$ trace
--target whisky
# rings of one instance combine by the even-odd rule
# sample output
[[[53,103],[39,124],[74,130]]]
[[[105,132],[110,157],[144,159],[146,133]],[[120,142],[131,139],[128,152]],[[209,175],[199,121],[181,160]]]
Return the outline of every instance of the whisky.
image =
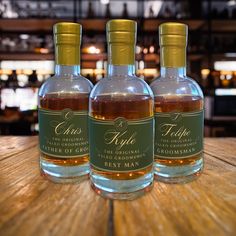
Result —
[[[153,101],[152,97],[145,95],[140,94],[128,96],[128,94],[120,94],[116,95],[101,95],[91,99],[91,109],[90,113],[91,117],[96,119],[107,120],[113,120],[119,117],[124,117],[125,119],[132,120],[141,119],[147,117],[153,117]],[[153,170],[151,165],[146,168],[139,170],[135,171],[119,172],[114,172],[104,171],[100,170],[95,167],[91,166],[93,172],[102,176],[109,179],[116,180],[122,180],[135,179],[143,176]],[[129,99],[126,98],[129,97]]]
[[[204,104],[202,91],[196,82],[190,78],[186,76],[186,53],[185,53],[187,42],[187,25],[176,23],[164,23],[159,28],[161,55],[161,75],[150,86],[154,93],[154,99],[155,103],[154,108],[155,122],[154,169],[157,180],[173,183],[183,182],[187,182],[192,180],[199,176],[203,168],[203,124],[204,118],[203,114]]]
[[[88,101],[90,92],[92,88],[92,84],[86,79],[80,75],[80,54],[81,34],[82,30],[81,25],[74,23],[57,23],[53,29],[54,33],[55,49],[56,54],[55,57],[56,62],[55,71],[55,75],[47,80],[41,87],[39,93],[39,106],[38,110],[39,122],[39,138],[40,160],[41,173],[47,178],[55,182],[62,183],[68,183],[83,180],[89,172],[88,121]]]
[[[41,108],[47,110],[59,110],[70,109],[75,112],[84,111],[88,111],[88,102],[89,94],[87,93],[51,93],[47,94],[43,97],[39,97],[39,101],[40,105]],[[89,155],[87,154],[81,157],[72,157],[74,158],[66,157],[59,157],[48,155],[44,153],[41,153],[41,158],[43,162],[51,163],[52,165],[55,164],[63,167],[64,166],[69,166],[84,165],[88,164],[89,160]],[[79,147],[79,140],[78,138],[74,138],[73,143],[73,147]],[[86,153],[88,153],[88,140],[86,140],[86,144],[85,149]]]
[[[153,112],[154,104],[152,92],[146,83],[135,76],[134,57],[134,52],[136,37],[136,22],[129,20],[112,20],[107,23],[108,57],[108,77],[104,78],[95,86],[90,95],[89,104],[89,123],[90,172],[90,177],[92,186],[95,191],[102,196],[114,199],[133,199],[143,194],[151,189],[153,182],[153,134]]]
[[[168,112],[174,112],[172,113],[181,112],[193,112],[198,111],[203,109],[203,101],[202,97],[198,96],[184,95],[177,96],[171,95],[167,96],[156,96],[155,98],[155,102],[154,109],[155,113]],[[178,159],[171,157],[168,159],[156,158],[155,161],[158,165],[159,164],[170,166],[189,165],[193,164],[202,158],[203,153],[202,151],[196,155],[182,159]]]

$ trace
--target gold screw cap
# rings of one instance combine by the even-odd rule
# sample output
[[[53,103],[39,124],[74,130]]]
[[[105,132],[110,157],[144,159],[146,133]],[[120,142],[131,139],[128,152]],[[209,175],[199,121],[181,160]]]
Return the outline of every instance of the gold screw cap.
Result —
[[[82,27],[81,25],[77,23],[67,22],[61,22],[59,23],[58,23],[53,26],[53,30],[55,42],[55,44],[76,44],[80,45],[81,43]]]
[[[120,19],[114,19],[116,20],[112,20],[108,21],[106,26],[107,36],[108,43],[135,43],[136,41],[137,24],[136,22],[132,20]]]
[[[159,36],[160,46],[187,46],[188,26],[185,24],[173,22],[166,22],[168,23],[164,23],[159,26]]]

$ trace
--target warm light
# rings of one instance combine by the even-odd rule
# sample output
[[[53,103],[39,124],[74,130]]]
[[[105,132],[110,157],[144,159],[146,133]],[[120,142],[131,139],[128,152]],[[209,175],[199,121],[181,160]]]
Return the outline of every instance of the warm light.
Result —
[[[8,69],[3,69],[1,70],[2,74],[7,75],[8,75],[12,74],[12,70]]]
[[[144,66],[144,61],[140,61],[139,64],[139,69],[143,70],[145,65]]]
[[[82,69],[81,72],[83,75],[87,75],[88,74],[92,75],[93,73],[93,69]]]
[[[235,6],[236,5],[236,1],[234,0],[229,0],[227,4],[229,6]]]
[[[155,49],[154,46],[150,46],[149,51],[150,53],[154,53]]]
[[[225,75],[221,74],[223,75],[220,75],[220,79],[223,80],[225,79]]]
[[[139,54],[141,53],[142,49],[141,47],[137,45],[136,48],[136,53]]]
[[[49,75],[53,73],[53,72],[47,70],[39,69],[40,70],[36,70],[36,74],[39,75]]]
[[[104,77],[100,74],[97,74],[96,77],[96,81],[98,81]]]
[[[137,71],[141,74],[145,74],[143,75],[157,77],[158,75],[158,70],[154,68],[146,68],[142,70],[141,69]]]
[[[209,75],[210,71],[209,69],[202,69],[201,72],[202,79],[207,79],[208,75]]]
[[[205,76],[209,75],[210,71],[209,69],[202,69],[201,71],[201,75]]]
[[[23,71],[23,74],[28,75],[32,74],[32,70],[28,69],[21,70]]]
[[[109,4],[109,0],[100,0],[101,4],[105,4],[103,5]]]
[[[8,75],[3,74],[2,76],[1,74],[1,80],[6,81],[8,80]]]
[[[25,40],[29,38],[29,35],[27,34],[20,34],[20,36],[19,37],[24,40]]]
[[[38,81],[41,82],[45,79],[44,78],[43,75],[37,75]]]
[[[54,70],[54,61],[47,60],[39,61],[18,61],[4,61],[4,60],[0,62],[0,67],[5,75],[7,71],[10,75],[11,74],[11,70],[15,70],[19,69],[24,70],[24,69],[35,70],[39,70],[48,71],[50,75],[51,74],[52,74]]]
[[[100,49],[99,49],[94,46],[90,46],[88,49],[88,53],[91,54],[99,54],[100,53]]]
[[[157,69],[147,68],[145,69],[144,70],[144,74],[147,75],[153,75],[153,76],[157,75],[157,71],[158,73]]]
[[[46,48],[35,48],[34,51],[37,53],[46,54],[50,51]]]
[[[147,54],[148,53],[148,49],[146,48],[144,48],[143,51],[144,54]]]
[[[23,74],[19,74],[17,78],[18,82],[18,85],[21,87],[25,86],[27,84],[28,80],[28,76]]]
[[[94,73],[96,74],[100,74],[104,73],[104,69],[94,69]]]
[[[219,96],[229,96],[236,95],[236,89],[216,89],[215,92],[216,95]]]
[[[231,74],[230,75],[233,73],[230,71],[220,71],[220,74],[227,75]]]
[[[39,49],[40,53],[45,54],[46,54],[50,51],[46,48],[40,48],[40,51]]]
[[[96,68],[98,69],[102,69],[103,67],[103,61],[100,60],[96,62]]]
[[[236,71],[236,61],[216,61],[214,64],[214,69],[220,71],[222,70],[227,71]]]

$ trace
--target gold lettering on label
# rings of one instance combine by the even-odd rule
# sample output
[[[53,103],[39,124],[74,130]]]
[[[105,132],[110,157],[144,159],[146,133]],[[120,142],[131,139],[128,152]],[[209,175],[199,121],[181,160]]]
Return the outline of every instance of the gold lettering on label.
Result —
[[[160,130],[162,133],[162,137],[168,136],[169,135],[171,137],[178,137],[176,138],[181,139],[182,137],[186,137],[190,135],[191,131],[186,129],[184,126],[183,126],[179,128],[178,128],[176,124],[163,124],[160,126]]]
[[[120,168],[121,167],[121,163],[117,162],[118,163],[112,162],[104,162],[105,167],[116,168]]]
[[[127,130],[123,132],[121,132],[113,130],[108,130],[104,135],[104,139],[106,144],[110,145],[112,144],[116,145],[116,150],[120,150],[123,146],[128,145],[132,145],[136,143],[136,141],[135,137],[137,134],[136,132],[131,135],[128,135]]]
[[[139,167],[139,162],[126,162],[125,164],[124,162],[124,167],[126,168],[130,168],[133,167],[131,168],[138,167]]]
[[[71,112],[67,112],[65,115],[65,120],[57,124],[56,125],[54,131],[56,135],[78,135],[82,133],[82,129],[77,127],[73,127],[76,125],[70,123],[69,120],[70,122],[71,116],[70,118]]]

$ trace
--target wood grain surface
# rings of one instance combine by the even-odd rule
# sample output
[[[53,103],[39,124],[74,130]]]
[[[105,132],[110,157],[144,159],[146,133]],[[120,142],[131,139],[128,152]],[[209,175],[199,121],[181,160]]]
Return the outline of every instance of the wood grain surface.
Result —
[[[19,236],[37,235],[64,236],[71,235],[94,236],[139,236],[154,235],[167,236],[178,235],[182,236],[203,235],[210,236],[227,235],[236,235],[236,139],[232,138],[216,139],[211,138],[205,139],[205,168],[201,177],[195,181],[187,184],[167,184],[155,182],[153,190],[141,198],[131,201],[115,201],[104,199],[94,193],[91,189],[88,180],[78,184],[54,184],[44,179],[40,174],[39,167],[38,137],[0,137],[0,236],[6,236],[10,235]]]

